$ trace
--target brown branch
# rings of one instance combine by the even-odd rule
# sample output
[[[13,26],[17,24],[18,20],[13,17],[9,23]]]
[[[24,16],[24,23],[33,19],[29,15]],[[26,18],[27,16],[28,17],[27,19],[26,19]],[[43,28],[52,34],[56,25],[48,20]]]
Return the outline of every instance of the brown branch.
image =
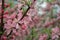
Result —
[[[26,11],[20,20],[22,20],[26,15],[30,8],[29,6],[27,10],[28,11]]]
[[[1,27],[3,27],[3,19],[4,7],[4,0],[2,0],[2,8],[1,19]]]
[[[28,4],[28,9],[27,10],[24,14],[20,20],[22,20],[26,15],[29,10],[36,0],[34,0],[32,4],[29,6]]]
[[[3,27],[4,26],[3,19],[4,7],[4,0],[2,0],[2,8],[1,19],[0,31],[1,32],[2,32],[0,35],[0,37],[3,33],[4,32]]]

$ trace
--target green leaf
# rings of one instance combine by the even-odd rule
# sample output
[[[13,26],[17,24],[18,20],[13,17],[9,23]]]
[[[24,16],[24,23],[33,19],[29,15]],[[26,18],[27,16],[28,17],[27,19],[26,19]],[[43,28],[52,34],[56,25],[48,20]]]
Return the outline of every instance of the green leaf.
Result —
[[[0,31],[0,35],[4,33]]]
[[[27,0],[29,1],[25,3],[29,6],[30,6],[32,2],[32,0]]]
[[[54,2],[56,0],[45,0],[48,2]]]
[[[28,6],[27,5],[23,7],[22,8],[24,14],[27,10],[28,8]]]
[[[43,28],[40,32],[43,34],[47,34],[48,36],[47,40],[50,40],[51,38],[51,28]]]
[[[41,33],[45,33],[49,35],[51,34],[51,28],[43,28],[41,31]]]
[[[30,36],[27,36],[26,40],[32,40],[31,34]]]
[[[36,28],[32,28],[31,33],[31,34],[33,38],[37,37],[38,33],[37,35]]]
[[[14,7],[15,3],[15,1],[11,0],[9,0],[8,3],[9,3],[11,8]]]

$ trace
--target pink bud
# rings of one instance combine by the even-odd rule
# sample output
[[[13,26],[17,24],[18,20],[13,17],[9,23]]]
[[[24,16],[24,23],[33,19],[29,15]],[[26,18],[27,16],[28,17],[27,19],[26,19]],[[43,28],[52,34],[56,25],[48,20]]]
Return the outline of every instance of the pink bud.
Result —
[[[8,14],[8,10],[7,12],[6,10],[4,14]]]
[[[26,25],[22,25],[22,29],[24,30],[28,27]]]
[[[7,40],[7,37],[3,36],[2,39],[3,40]]]

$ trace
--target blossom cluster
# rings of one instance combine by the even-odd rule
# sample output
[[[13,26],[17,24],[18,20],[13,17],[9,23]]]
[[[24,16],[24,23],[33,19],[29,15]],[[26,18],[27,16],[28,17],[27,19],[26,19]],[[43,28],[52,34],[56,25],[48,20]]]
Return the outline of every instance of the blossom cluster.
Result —
[[[59,0],[49,0],[51,1],[43,0],[22,0],[12,1],[13,0],[9,1],[7,3],[7,0],[4,4],[5,9],[3,11],[2,8],[1,10],[2,6],[1,7],[2,3],[0,3],[0,20],[1,20],[1,15],[3,12],[3,16],[4,28],[3,26],[4,32],[3,34],[0,38],[2,40],[59,40],[60,38],[60,5]],[[0,22],[1,25],[1,21]]]

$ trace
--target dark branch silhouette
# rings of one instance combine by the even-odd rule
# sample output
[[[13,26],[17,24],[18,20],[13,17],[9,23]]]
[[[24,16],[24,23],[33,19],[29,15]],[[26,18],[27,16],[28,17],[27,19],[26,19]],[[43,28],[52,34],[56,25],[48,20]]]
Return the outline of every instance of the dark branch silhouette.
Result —
[[[0,35],[0,37],[3,33],[4,32],[3,27],[4,26],[3,19],[4,7],[4,0],[2,0],[2,7],[1,12],[2,10],[1,17],[1,23],[0,28],[0,32],[2,32]]]

